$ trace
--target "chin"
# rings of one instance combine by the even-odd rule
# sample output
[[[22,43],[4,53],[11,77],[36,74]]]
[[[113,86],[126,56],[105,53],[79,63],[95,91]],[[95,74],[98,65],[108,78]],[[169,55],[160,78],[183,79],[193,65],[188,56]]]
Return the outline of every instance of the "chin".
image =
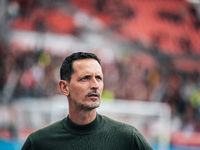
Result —
[[[98,108],[100,105],[100,100],[99,102],[95,102],[83,104],[81,106],[82,109],[87,110],[92,110]]]

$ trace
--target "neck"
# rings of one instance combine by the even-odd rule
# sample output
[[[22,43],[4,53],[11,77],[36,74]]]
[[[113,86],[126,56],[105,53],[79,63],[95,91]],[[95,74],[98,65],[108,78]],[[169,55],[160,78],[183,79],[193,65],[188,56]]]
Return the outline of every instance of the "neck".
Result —
[[[90,123],[95,120],[96,116],[96,109],[94,109],[89,111],[85,111],[83,110],[78,112],[76,111],[74,112],[69,110],[69,118],[75,123],[79,125],[85,125]]]

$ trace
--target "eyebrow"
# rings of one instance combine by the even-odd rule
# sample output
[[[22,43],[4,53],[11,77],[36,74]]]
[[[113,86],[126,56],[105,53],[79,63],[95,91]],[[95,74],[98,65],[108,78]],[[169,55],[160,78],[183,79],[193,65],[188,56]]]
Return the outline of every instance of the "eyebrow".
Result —
[[[80,78],[87,77],[89,77],[94,76],[92,74],[88,73],[86,74],[80,75]],[[103,74],[99,73],[101,74],[96,74],[95,77],[99,77],[103,78]]]

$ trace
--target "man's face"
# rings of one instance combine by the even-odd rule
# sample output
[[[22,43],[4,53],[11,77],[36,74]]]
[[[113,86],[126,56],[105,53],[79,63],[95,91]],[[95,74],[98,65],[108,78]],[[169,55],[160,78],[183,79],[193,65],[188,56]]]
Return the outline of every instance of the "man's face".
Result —
[[[77,60],[73,62],[73,66],[74,72],[71,77],[71,80],[69,84],[69,94],[68,98],[71,102],[72,105],[80,109],[86,110],[90,110],[98,107],[100,104],[101,95],[103,90],[103,76],[102,69],[99,63],[94,59],[84,59],[82,60]]]

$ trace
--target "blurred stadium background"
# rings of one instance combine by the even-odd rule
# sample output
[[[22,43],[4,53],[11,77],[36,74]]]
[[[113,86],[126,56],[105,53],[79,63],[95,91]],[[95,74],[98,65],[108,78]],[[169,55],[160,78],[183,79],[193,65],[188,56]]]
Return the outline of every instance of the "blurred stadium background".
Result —
[[[90,51],[95,53],[101,58],[105,78],[104,83],[103,101],[99,111],[114,118],[134,125],[144,134],[155,150],[195,150],[200,149],[200,38],[200,0],[87,0],[0,0],[0,62],[1,66],[0,75],[0,150],[19,150],[27,136],[33,131],[66,116],[67,112],[67,101],[58,90],[59,68],[66,55],[76,51]]]

